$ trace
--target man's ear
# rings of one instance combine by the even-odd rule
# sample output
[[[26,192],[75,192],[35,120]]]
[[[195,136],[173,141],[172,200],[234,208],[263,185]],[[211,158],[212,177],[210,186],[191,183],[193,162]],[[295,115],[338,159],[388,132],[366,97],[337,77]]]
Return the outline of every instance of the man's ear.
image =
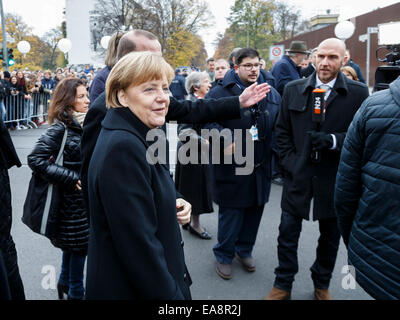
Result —
[[[239,67],[239,66],[235,64],[234,67],[235,72],[238,73]]]
[[[129,106],[127,99],[127,97],[124,90],[119,90],[117,93],[117,97],[119,102],[122,106],[127,107]]]

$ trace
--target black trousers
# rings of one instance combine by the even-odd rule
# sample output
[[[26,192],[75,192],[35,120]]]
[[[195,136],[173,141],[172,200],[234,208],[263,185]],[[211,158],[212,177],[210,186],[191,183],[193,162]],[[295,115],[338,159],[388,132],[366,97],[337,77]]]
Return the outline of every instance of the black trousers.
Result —
[[[0,284],[0,299],[25,300],[24,287],[20,275],[17,260],[17,254],[14,242],[11,235],[8,240],[4,245],[4,242],[0,250],[0,281],[3,282],[5,277],[5,283]]]
[[[275,270],[276,276],[274,286],[282,290],[291,291],[295,275],[298,271],[298,258],[297,256],[298,242],[302,228],[302,218],[290,214],[286,212],[282,212],[281,221],[279,228],[278,247],[278,255],[279,265]],[[335,264],[340,241],[340,235],[337,224],[337,218],[319,220],[319,227],[320,235],[316,252],[316,260],[310,269],[315,288],[324,289],[328,289]]]

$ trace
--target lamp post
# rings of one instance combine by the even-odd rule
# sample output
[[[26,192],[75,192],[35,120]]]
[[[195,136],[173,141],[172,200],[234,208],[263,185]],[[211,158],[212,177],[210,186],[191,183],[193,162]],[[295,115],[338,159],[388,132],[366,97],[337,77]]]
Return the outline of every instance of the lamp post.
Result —
[[[2,31],[3,41],[3,68],[7,71],[9,70],[8,63],[7,41],[6,31],[4,13],[3,8],[3,4],[2,0],[0,0],[0,10]]]
[[[354,24],[352,22],[348,21],[342,21],[337,24],[334,31],[337,38],[342,39],[340,40],[344,41],[348,39],[354,34],[355,28]]]

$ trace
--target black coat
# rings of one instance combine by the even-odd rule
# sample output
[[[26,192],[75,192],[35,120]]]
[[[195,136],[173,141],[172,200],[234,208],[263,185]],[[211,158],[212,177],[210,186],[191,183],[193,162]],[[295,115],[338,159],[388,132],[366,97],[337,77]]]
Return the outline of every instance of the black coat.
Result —
[[[216,120],[238,118],[240,115],[240,105],[238,97],[224,99],[219,101],[211,100],[201,100],[194,103],[190,101],[179,101],[171,97],[171,100],[166,118],[166,122],[176,120],[180,123],[203,123]],[[81,179],[86,203],[88,203],[87,186],[87,176],[89,164],[101,129],[101,123],[107,112],[104,91],[91,105],[84,122],[81,149],[82,162],[81,173]]]
[[[12,221],[11,193],[8,173],[8,169],[14,166],[21,167],[21,163],[18,157],[10,136],[8,131],[2,119],[0,117],[0,248],[6,249],[9,241]]]
[[[99,71],[94,78],[89,90],[89,97],[92,102],[94,102],[100,94],[101,95],[105,90],[105,85],[108,77],[111,70],[107,65],[106,67]]]
[[[260,141],[253,143],[254,147],[254,161],[252,174],[246,175],[236,175],[236,169],[245,167],[245,165],[238,165],[232,158],[232,164],[223,164],[224,159],[221,159],[221,165],[213,164],[213,185],[214,201],[221,206],[233,208],[244,208],[256,205],[261,206],[265,204],[269,198],[271,183],[272,132],[280,104],[281,98],[278,92],[273,87],[267,97],[258,103],[258,107],[253,107],[250,109],[241,109],[241,119],[229,120],[223,120],[206,126],[210,129],[214,128],[220,131],[226,129],[230,130],[232,133],[234,129],[242,129],[242,141],[243,149],[246,150],[246,137],[244,133],[248,131],[255,122],[254,113],[259,107],[259,118],[257,121]],[[214,88],[207,94],[206,98],[219,98],[231,96],[238,96],[242,93],[242,89],[236,84],[234,76],[235,70],[230,70],[225,76],[222,84]],[[265,81],[260,74],[260,83]],[[221,142],[220,146],[222,151],[224,144]]]
[[[349,126],[355,114],[362,103],[369,95],[368,88],[363,84],[348,79],[340,72],[328,98],[325,122],[322,123],[320,130],[330,134],[334,134],[337,140],[337,146],[335,150],[321,150],[321,163],[311,163],[311,138],[306,132],[317,129],[312,122],[312,103],[311,94],[315,87],[316,79],[316,73],[309,77],[292,82],[286,86],[282,100],[281,107],[276,126],[276,140],[281,164],[284,170],[285,184],[284,182],[281,205],[282,210],[305,219],[309,219],[309,215],[311,198],[314,198],[313,216],[314,220],[336,217],[333,208],[333,196],[335,180],[341,151],[344,139]]]
[[[211,185],[211,169],[209,164],[201,164],[201,158],[202,146],[206,148],[203,153],[208,154],[208,148],[206,145],[206,140],[201,138],[201,134],[202,124],[180,124],[178,127],[178,135],[180,139],[177,148],[177,157],[181,149],[183,143],[191,143],[188,141],[196,141],[198,148],[195,149],[198,153],[197,164],[190,163],[186,164],[181,164],[178,157],[175,172],[175,185],[177,190],[192,206],[192,215],[198,215],[204,213],[209,213],[213,212]],[[188,97],[194,102],[198,99],[192,94]],[[187,154],[187,157],[194,155]]]
[[[186,272],[180,229],[177,222],[176,195],[174,184],[165,165],[158,164],[150,165],[146,158],[146,152],[149,146],[145,139],[149,129],[127,108],[111,108],[102,123],[103,128],[98,139],[89,168],[89,177],[90,238],[87,271],[87,299],[101,300],[115,299],[119,300],[134,299],[155,299],[159,300],[190,299],[189,278]]]
[[[44,134],[40,137],[33,150],[28,156],[28,165],[35,173],[40,174],[43,178],[49,182],[60,186],[61,203],[60,203],[56,238],[52,241],[55,246],[67,251],[72,251],[86,253],[88,242],[88,234],[89,230],[87,213],[84,205],[82,192],[74,189],[79,179],[79,172],[81,163],[80,152],[80,144],[82,133],[82,128],[74,119],[72,123],[67,125],[68,133],[64,151],[64,159],[63,166],[56,165],[53,160],[57,158],[61,145],[65,129],[62,123],[57,122],[50,126]],[[49,161],[50,158],[54,159]]]
[[[335,208],[338,219],[338,225],[348,250],[349,263],[356,268],[356,279],[366,292],[376,299],[390,300],[400,300],[400,155],[400,77],[397,80],[390,84],[390,89],[375,93],[365,101],[353,120],[345,140],[336,181],[335,198]]]

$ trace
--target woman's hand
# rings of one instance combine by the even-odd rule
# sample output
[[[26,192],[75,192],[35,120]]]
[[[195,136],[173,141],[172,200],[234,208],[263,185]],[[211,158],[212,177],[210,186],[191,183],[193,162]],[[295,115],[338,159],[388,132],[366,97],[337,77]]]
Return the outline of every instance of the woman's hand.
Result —
[[[76,185],[76,190],[81,191],[82,189],[81,185],[81,181],[79,179]]]
[[[190,203],[181,198],[177,198],[179,199],[176,199],[177,219],[179,224],[182,225],[184,225],[190,222],[191,212],[192,207]]]

